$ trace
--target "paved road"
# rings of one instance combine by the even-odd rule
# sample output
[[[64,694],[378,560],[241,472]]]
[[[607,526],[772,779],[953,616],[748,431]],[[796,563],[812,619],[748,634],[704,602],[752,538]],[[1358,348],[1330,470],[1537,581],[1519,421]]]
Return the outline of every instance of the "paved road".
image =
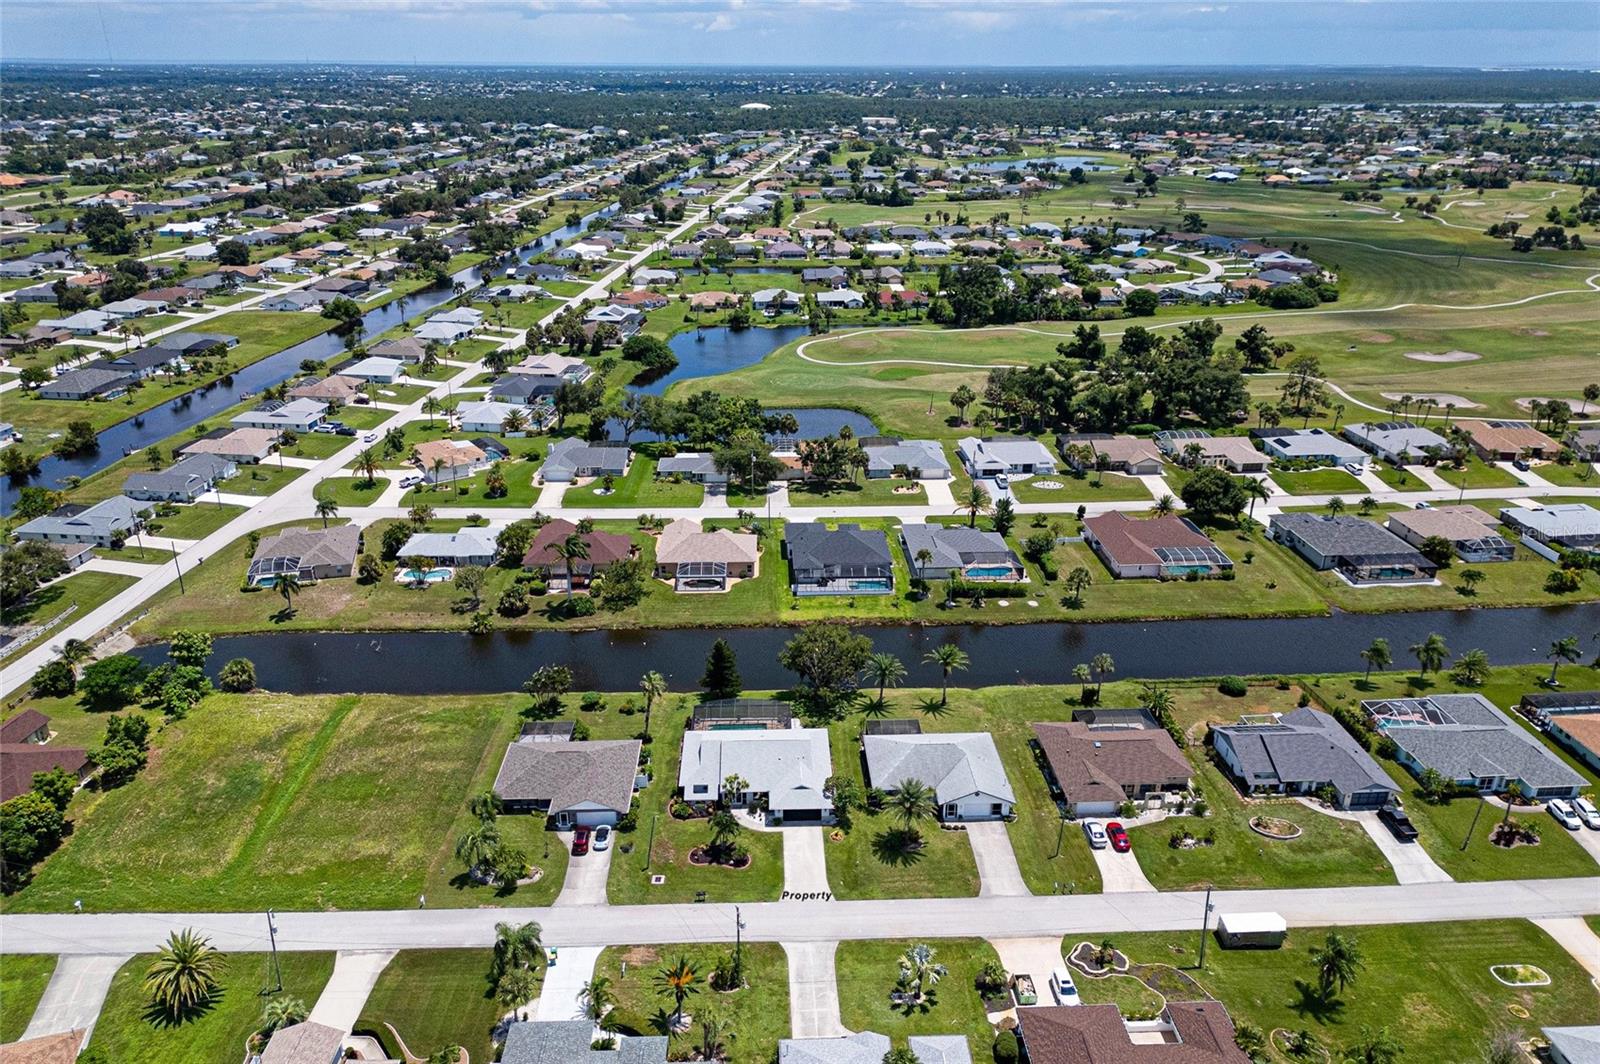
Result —
[[[91,1032],[100,1012],[113,977],[130,957],[120,954],[97,956],[62,956],[24,1034],[24,1040],[81,1029]]]
[[[754,903],[741,906],[748,940],[786,943],[923,936],[940,929],[981,937],[1023,937],[1198,928],[1204,896],[1190,891],[1099,895],[864,901]],[[280,950],[338,950],[490,946],[497,922],[536,920],[543,924],[545,944],[559,947],[731,941],[734,933],[733,906],[720,904],[277,913]],[[1217,912],[1277,911],[1292,925],[1304,927],[1520,918],[1553,918],[1600,914],[1600,877],[1563,879],[1219,892],[1212,897]],[[82,914],[0,915],[0,935],[7,953],[128,954],[154,949],[171,930],[193,926],[226,952],[266,950],[265,922],[260,913]]]

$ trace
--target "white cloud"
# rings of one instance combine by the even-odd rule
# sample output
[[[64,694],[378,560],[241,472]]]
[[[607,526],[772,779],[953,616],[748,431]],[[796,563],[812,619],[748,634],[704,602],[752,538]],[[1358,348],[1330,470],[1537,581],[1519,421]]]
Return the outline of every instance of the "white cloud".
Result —
[[[728,12],[721,12],[710,19],[696,24],[696,29],[705,32],[725,32],[734,30],[737,26],[734,19]]]

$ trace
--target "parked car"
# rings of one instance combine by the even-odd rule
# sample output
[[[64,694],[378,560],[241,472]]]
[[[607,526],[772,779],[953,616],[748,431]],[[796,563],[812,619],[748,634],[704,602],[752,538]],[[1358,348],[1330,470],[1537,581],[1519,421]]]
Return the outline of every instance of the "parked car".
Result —
[[[1572,803],[1578,816],[1586,826],[1592,829],[1600,830],[1600,811],[1591,801],[1583,797],[1578,797]]]
[[[403,489],[414,487],[422,483],[422,477],[415,475],[411,475],[400,478],[399,487]]]
[[[1064,967],[1058,967],[1052,972],[1051,981],[1051,988],[1058,1005],[1077,1005],[1081,1003],[1075,984],[1068,970]]]
[[[1561,799],[1553,799],[1548,804],[1547,808],[1550,813],[1563,827],[1574,831],[1581,830],[1583,824],[1572,805],[1568,802]]]
[[[591,848],[595,851],[602,851],[608,848],[611,836],[612,830],[609,826],[601,825],[595,829],[591,843]]]
[[[342,437],[355,437],[357,434],[357,430],[348,426],[340,426],[335,430],[336,434]]]
[[[322,423],[313,427],[311,431],[315,433],[324,434],[336,434],[336,429],[331,423]]]
[[[1394,805],[1385,805],[1379,812],[1378,817],[1401,842],[1416,842],[1419,833],[1403,809]]]
[[[1095,821],[1086,819],[1083,824],[1083,829],[1089,845],[1094,849],[1101,849],[1107,846],[1109,841],[1105,828]]]
[[[591,829],[585,826],[580,826],[575,829],[571,852],[572,856],[583,856],[589,852],[591,840]]]
[[[994,476],[994,481],[997,487],[1004,490],[1009,488],[1009,476],[1005,473],[999,473]]]
[[[362,437],[362,442],[368,444],[376,442],[378,438],[378,434],[375,432],[370,432]]]
[[[1104,826],[1112,849],[1119,853],[1129,852],[1131,848],[1131,840],[1126,831],[1120,823],[1113,821]]]

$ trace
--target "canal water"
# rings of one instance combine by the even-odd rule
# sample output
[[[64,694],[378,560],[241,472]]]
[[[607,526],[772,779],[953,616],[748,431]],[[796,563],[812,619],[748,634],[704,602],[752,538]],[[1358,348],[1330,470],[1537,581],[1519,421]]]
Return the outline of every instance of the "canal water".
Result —
[[[952,675],[954,685],[1070,684],[1074,667],[1103,652],[1113,655],[1117,677],[1156,679],[1229,674],[1254,675],[1347,672],[1363,667],[1358,654],[1376,638],[1388,639],[1399,669],[1408,667],[1407,647],[1439,632],[1456,654],[1481,647],[1496,664],[1540,662],[1553,640],[1600,629],[1600,604],[1563,607],[1437,611],[1374,615],[1340,613],[1315,618],[994,625],[871,625],[858,628],[878,649],[896,654],[909,668],[908,684],[937,686],[940,672],[922,661],[929,649],[950,641],[962,647],[972,660],[969,670]],[[216,638],[211,668],[239,656],[252,659],[262,688],[289,693],[366,692],[408,694],[465,694],[514,691],[542,664],[562,664],[573,670],[575,690],[626,690],[650,669],[661,673],[676,692],[696,690],[712,641],[722,637],[733,647],[746,689],[787,688],[796,678],[777,663],[778,652],[794,631],[783,626],[701,629],[462,633],[272,633]],[[151,663],[164,657],[166,647],[154,643],[135,652]]]

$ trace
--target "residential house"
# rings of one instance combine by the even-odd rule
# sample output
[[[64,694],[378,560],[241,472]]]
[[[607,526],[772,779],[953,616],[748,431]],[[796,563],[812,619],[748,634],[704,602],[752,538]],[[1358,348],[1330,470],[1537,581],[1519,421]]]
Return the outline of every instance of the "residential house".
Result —
[[[1233,562],[1188,518],[1170,515],[1135,520],[1119,510],[1086,518],[1083,524],[1084,540],[1117,578],[1146,578],[1179,579],[1190,575],[1213,576],[1233,569]]]
[[[1594,771],[1600,771],[1600,691],[1548,691],[1525,694],[1520,701],[1519,710],[1543,728],[1563,747]]]
[[[603,572],[612,565],[633,556],[635,552],[633,541],[627,535],[598,531],[579,533],[575,524],[563,519],[555,519],[542,526],[536,534],[522,560],[522,568],[544,573],[554,589],[564,589],[569,569],[568,563],[557,550],[570,536],[578,535],[587,551],[587,557],[570,560],[570,570],[573,590],[587,588],[593,576]]]
[[[832,770],[828,729],[792,726],[784,730],[688,730],[683,737],[678,786],[683,799],[692,803],[724,802],[735,807],[754,805],[768,810],[768,823],[818,823],[832,821],[834,807],[823,791]],[[742,790],[725,794],[724,783],[734,776],[743,781]]]
[[[397,553],[400,558],[421,557],[431,559],[437,564],[456,567],[469,565],[486,566],[493,564],[498,554],[497,533],[487,528],[479,527],[465,527],[455,532],[419,532],[412,535]]]
[[[892,1046],[887,1036],[868,1031],[837,1037],[781,1039],[778,1045],[777,1064],[881,1064]],[[907,1046],[919,1064],[972,1064],[969,1045],[966,1035],[910,1035],[907,1040]]]
[[[1322,429],[1266,428],[1252,431],[1250,435],[1259,440],[1265,453],[1275,459],[1290,461],[1313,462],[1340,468],[1358,469],[1366,465],[1368,456],[1362,449]]]
[[[542,387],[552,392],[563,383],[573,384],[582,383],[594,375],[594,369],[581,359],[554,353],[532,354],[509,368],[508,373],[515,376],[526,376]]]
[[[1160,475],[1164,467],[1161,450],[1154,441],[1129,435],[1089,434],[1058,435],[1056,442],[1057,448],[1072,468],[1081,471],[1100,469],[1135,476]]]
[[[656,541],[655,574],[658,578],[671,581],[675,591],[725,591],[736,580],[752,578],[757,575],[760,551],[759,536],[724,529],[703,530],[699,520],[680,519],[668,524]]]
[[[505,433],[511,437],[521,437],[545,427],[552,412],[547,405],[515,403],[488,400],[461,403],[455,411],[456,423],[462,432],[477,432],[502,433],[507,419],[514,413],[523,419],[524,428],[519,431]]]
[[[89,309],[80,311],[61,319],[46,319],[39,322],[40,326],[64,330],[75,336],[90,336],[110,330],[116,325],[116,318],[101,311]]]
[[[134,380],[144,380],[169,369],[178,369],[184,365],[184,358],[180,352],[157,346],[152,346],[127,352],[104,359],[89,368],[105,369],[126,374]]]
[[[1037,745],[1044,758],[1049,784],[1074,817],[1115,815],[1123,803],[1159,794],[1181,794],[1191,787],[1193,769],[1169,734],[1147,712],[1133,711],[1113,716],[1100,710],[1092,715],[1094,722],[1078,719],[1068,722],[1036,723],[1032,725]]]
[[[311,431],[324,420],[328,410],[327,403],[310,399],[294,399],[286,401],[270,401],[232,418],[229,423],[237,427],[273,429],[281,432],[286,430],[304,434]]]
[[[713,454],[707,452],[682,452],[658,459],[656,474],[657,478],[677,477],[690,482],[711,485],[726,485],[729,479],[728,474],[717,469]]]
[[[1175,461],[1187,464],[1226,468],[1236,473],[1257,473],[1266,471],[1268,458],[1255,449],[1247,439],[1242,437],[1215,437],[1203,430],[1187,429],[1159,432],[1153,439],[1160,450]]]
[[[508,813],[543,813],[560,829],[583,826],[614,825],[630,808],[637,780],[641,744],[639,740],[537,741],[531,737],[509,743],[492,788]]]
[[[847,288],[841,288],[818,293],[815,297],[818,306],[835,309],[860,309],[866,306],[866,298],[863,294]]]
[[[612,303],[596,306],[587,312],[584,317],[585,323],[595,325],[609,324],[613,326],[624,339],[633,336],[644,324],[644,314],[639,310]]]
[[[1406,422],[1383,422],[1371,424],[1357,423],[1346,425],[1343,431],[1345,438],[1393,465],[1414,464],[1447,452],[1450,446],[1445,439],[1429,429]]]
[[[1279,513],[1270,518],[1269,533],[1274,540],[1288,546],[1319,571],[1333,570],[1353,585],[1432,580],[1437,570],[1436,565],[1399,537],[1370,521],[1350,516],[1326,516],[1309,513]]]
[[[413,338],[425,344],[431,342],[439,343],[447,346],[465,338],[470,335],[474,327],[470,324],[462,322],[434,320],[430,319],[419,326],[413,332]]]
[[[333,407],[349,402],[362,393],[366,382],[349,375],[333,374],[323,378],[313,377],[305,378],[291,388],[287,394],[292,399],[308,399],[325,403]]]
[[[343,368],[339,371],[344,376],[357,378],[361,380],[376,383],[391,383],[405,375],[405,363],[395,359],[374,356],[365,358]]]
[[[319,309],[333,298],[327,293],[312,290],[298,289],[275,294],[263,300],[257,305],[260,309],[279,312],[301,312]]]
[[[1600,1025],[1589,1026],[1543,1027],[1541,1032],[1547,1045],[1546,1051],[1551,1064],[1600,1064]]]
[[[848,271],[838,266],[826,266],[828,267],[808,268],[804,269],[801,275],[802,283],[808,285],[819,285],[831,288],[841,288],[848,284],[849,278]]]
[[[620,477],[625,475],[631,460],[629,447],[625,444],[603,443],[592,444],[574,437],[568,437],[554,442],[550,447],[540,474],[546,483],[572,482],[584,478],[596,478],[608,475]]]
[[[981,583],[1026,581],[1027,576],[1021,561],[1000,534],[968,527],[922,524],[904,524],[901,530],[901,541],[913,576],[923,579],[956,579]]]
[[[111,399],[123,395],[134,379],[134,375],[124,370],[106,367],[102,364],[79,369],[71,370],[43,384],[36,393],[42,398],[68,400]]]
[[[1588,787],[1587,781],[1541,742],[1536,734],[1513,721],[1479,693],[1455,693],[1416,698],[1366,700],[1361,705],[1378,730],[1397,745],[1396,760],[1419,778],[1430,768],[1458,786],[1486,793],[1500,792],[1515,783],[1525,797],[1538,800],[1574,797]]]
[[[139,515],[148,508],[124,495],[118,495],[86,507],[71,505],[61,507],[49,514],[30,520],[16,529],[13,536],[20,540],[33,540],[54,543],[84,543],[102,547],[109,547],[126,539],[143,522]]]
[[[1156,1020],[1125,1020],[1116,1004],[1032,1007],[1018,1010],[1019,1030],[1030,1064],[1250,1064],[1251,1058],[1235,1045],[1235,1027],[1225,1007],[1217,1000],[1189,1002],[1168,1001]]]
[[[1397,512],[1389,515],[1386,528],[1414,547],[1420,547],[1429,538],[1440,537],[1449,541],[1457,554],[1464,562],[1475,563],[1510,561],[1514,558],[1515,546],[1497,532],[1498,522],[1493,516],[1473,505],[1447,505]]]
[[[247,572],[246,583],[255,586],[268,586],[281,574],[293,574],[301,583],[350,576],[361,546],[361,529],[354,525],[347,524],[318,528],[294,528],[263,538],[258,544]]]
[[[428,344],[414,336],[403,337],[381,340],[368,347],[368,353],[373,356],[389,359],[397,359],[403,362],[420,362],[427,352]]]
[[[1600,510],[1582,502],[1528,507],[1508,507],[1500,511],[1500,520],[1520,535],[1524,545],[1551,560],[1558,560],[1563,551],[1575,551],[1593,554],[1600,553]]]
[[[421,473],[424,481],[430,484],[451,483],[469,478],[492,464],[487,454],[471,442],[449,439],[422,441],[413,448],[411,460]]]
[[[788,311],[798,309],[803,300],[800,294],[781,288],[770,288],[757,291],[751,295],[752,308],[762,311]]]
[[[508,1028],[504,1050],[500,1058],[502,1064],[666,1064],[669,1039],[665,1036],[643,1036],[629,1035],[611,1036],[617,1044],[611,1049],[593,1049],[595,1026],[589,1019],[513,1023]]]
[[[988,733],[874,734],[870,731],[862,737],[868,786],[893,792],[906,780],[917,780],[933,790],[938,806],[938,817],[945,821],[989,820],[1010,817],[1015,798],[992,738]]]
[[[185,457],[166,469],[158,472],[134,472],[126,478],[122,487],[123,494],[135,500],[191,503],[215,487],[221,481],[237,474],[237,464],[228,458],[213,454],[196,454]]]
[[[1485,462],[1512,461],[1526,457],[1538,459],[1553,458],[1560,450],[1560,444],[1527,422],[1521,421],[1483,421],[1463,419],[1457,423],[1468,436],[1472,450]]]
[[[232,430],[217,430],[180,448],[180,453],[188,455],[210,454],[225,458],[239,464],[252,464],[260,462],[270,455],[279,442],[280,434],[276,429],[241,428]]]
[[[1401,791],[1375,759],[1331,715],[1310,707],[1279,714],[1252,714],[1231,725],[1213,725],[1210,730],[1211,741],[1223,766],[1244,794],[1313,795],[1326,790],[1340,809],[1378,809]]]
[[[36,710],[24,709],[0,725],[0,803],[32,790],[32,774],[61,768],[72,774],[82,783],[95,769],[84,748],[51,744],[50,718]]]
[[[336,1064],[344,1059],[344,1042],[349,1032],[308,1020],[276,1028],[255,1064]]]
[[[1003,474],[1012,476],[1056,473],[1057,467],[1054,457],[1039,441],[1024,437],[965,437],[958,441],[957,454],[974,478],[988,478]]]
[[[908,440],[891,437],[865,437],[858,441],[868,460],[866,474],[869,479],[880,479],[895,476],[904,476],[916,479],[946,480],[950,478],[951,470],[941,443],[935,440],[912,439]]]
[[[893,561],[885,534],[881,529],[864,529],[854,524],[840,524],[833,529],[819,522],[791,522],[785,526],[783,549],[791,568],[791,588],[797,596],[890,594],[894,591]]]

